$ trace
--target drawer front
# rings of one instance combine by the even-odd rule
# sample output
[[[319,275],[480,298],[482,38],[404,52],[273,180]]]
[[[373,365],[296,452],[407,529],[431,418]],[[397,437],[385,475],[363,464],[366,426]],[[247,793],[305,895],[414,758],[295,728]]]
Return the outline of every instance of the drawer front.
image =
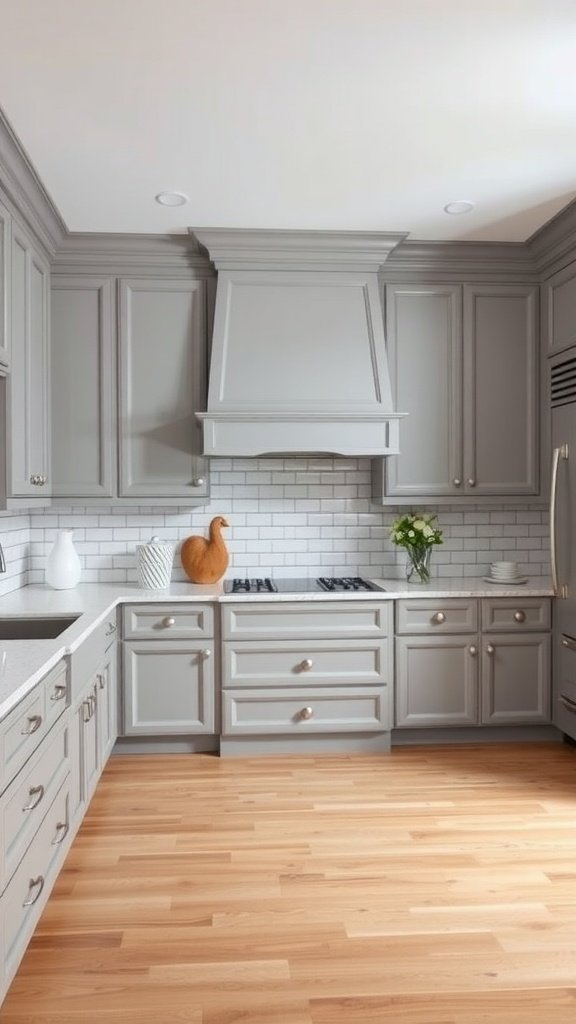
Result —
[[[35,837],[2,897],[5,935],[5,959],[6,981],[10,982],[44,907],[62,861],[69,824],[69,802],[68,779],[66,779],[48,811]]]
[[[213,606],[209,604],[182,604],[172,606],[163,604],[146,604],[124,607],[123,612],[123,634],[125,639],[183,639],[212,637],[214,630]]]
[[[478,616],[477,601],[473,599],[431,599],[415,599],[401,600],[397,602],[397,634],[441,634],[474,633],[478,627]]]
[[[43,682],[45,690],[45,698],[46,720],[48,724],[48,729],[57,720],[69,704],[68,667],[65,662],[61,662],[49,674]]]
[[[45,688],[40,684],[21,702],[0,727],[1,731],[0,735],[2,751],[2,771],[0,792],[6,787],[34,752],[47,730],[45,710]]]
[[[286,602],[222,604],[223,639],[265,640],[331,638],[372,638],[392,635],[392,625],[393,601],[372,602],[358,599],[358,601],[304,602]]]
[[[2,797],[1,803],[2,815],[2,845],[0,865],[0,878],[2,891],[14,872],[40,824],[45,813],[70,769],[68,726],[63,725],[56,729],[40,748]]]
[[[301,641],[266,642],[260,641],[236,643],[226,642],[223,646],[223,687],[230,687],[287,686],[382,685],[392,681],[392,644],[386,640],[374,643],[346,640],[332,641],[328,644],[318,640],[313,640],[304,645]]]
[[[389,705],[390,694],[387,687],[358,688],[354,689],[339,688],[329,691],[302,687],[298,695],[292,690],[279,690],[271,693],[260,690],[224,691],[223,696],[223,735],[274,735],[278,734],[309,735],[324,733],[341,733],[388,730],[390,726]]]
[[[550,629],[551,625],[551,603],[549,599],[535,598],[520,599],[512,598],[502,598],[498,599],[482,599],[482,629],[486,632],[493,632],[540,631]]]

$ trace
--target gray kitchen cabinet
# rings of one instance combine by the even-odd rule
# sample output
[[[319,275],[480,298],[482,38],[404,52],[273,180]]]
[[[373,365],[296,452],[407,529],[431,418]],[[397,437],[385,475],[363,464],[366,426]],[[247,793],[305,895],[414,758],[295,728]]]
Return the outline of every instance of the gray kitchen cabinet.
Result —
[[[212,734],[215,730],[214,679],[214,659],[212,650],[199,641],[123,641],[123,734],[127,736],[166,735],[191,735]]]
[[[94,277],[53,275],[51,285],[52,488],[53,495],[59,497],[113,497],[116,492],[117,465],[116,430],[116,372],[114,279],[109,277]]]
[[[121,279],[119,294],[119,391],[120,497],[200,499],[208,494],[207,462],[202,455],[202,431],[194,413],[205,408],[206,370],[206,281],[201,280]]]
[[[476,725],[478,718],[478,637],[474,634],[466,636],[404,636],[396,638],[396,726],[402,728],[458,726]]]
[[[9,313],[10,307],[9,303],[10,281],[9,271],[10,263],[11,217],[5,206],[0,202],[0,365],[9,366],[10,360],[10,332]]]
[[[442,503],[508,496],[525,496],[538,494],[538,339],[536,327],[536,288],[530,285],[493,285],[389,284],[386,289],[386,333],[395,406],[410,413],[401,426],[401,454],[374,463],[374,497],[392,505],[424,499]]]
[[[34,504],[49,504],[51,484],[50,467],[49,346],[49,266],[34,244],[26,231],[13,218],[11,236],[10,281],[11,373],[8,379],[7,455],[8,469],[8,496],[15,498],[34,498]]]
[[[103,767],[111,753],[118,735],[117,720],[117,706],[118,702],[117,679],[117,649],[115,643],[107,653],[106,660],[96,677],[98,756],[99,765]]]
[[[576,344],[576,260],[547,279],[542,286],[542,330],[544,338],[544,347],[546,354],[550,356],[562,351]]]
[[[513,635],[501,634],[492,636],[484,635],[482,644],[481,719],[482,725],[548,723],[551,717],[550,700],[550,677],[551,643],[550,634]]]

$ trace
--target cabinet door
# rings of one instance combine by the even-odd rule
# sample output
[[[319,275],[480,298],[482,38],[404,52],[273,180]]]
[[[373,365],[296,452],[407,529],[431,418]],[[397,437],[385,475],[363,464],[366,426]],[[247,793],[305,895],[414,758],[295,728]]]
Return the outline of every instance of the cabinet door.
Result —
[[[207,465],[202,456],[202,431],[194,413],[205,408],[206,282],[185,280],[143,280],[121,280],[120,287],[120,491],[122,496],[173,497],[194,501],[207,496]]]
[[[6,208],[0,202],[0,364],[8,366],[10,362],[9,300],[10,280],[9,276],[10,258],[10,216]]]
[[[461,288],[456,285],[389,285],[386,291],[386,337],[395,410],[410,413],[400,424],[400,455],[386,458],[386,495],[391,496],[419,496],[458,495],[462,488],[462,433]]]
[[[396,642],[396,726],[407,728],[475,725],[478,721],[478,643],[476,635],[465,636],[413,637],[397,637]]]
[[[116,486],[114,321],[113,282],[111,278],[52,276],[51,287],[52,469],[52,492],[55,496],[86,497],[106,497],[114,495]]]
[[[481,719],[483,724],[509,724],[542,723],[550,721],[550,690],[551,656],[550,635],[533,634],[529,635],[500,635],[483,638],[482,655],[482,680]]]
[[[9,477],[10,497],[50,498],[49,447],[49,365],[48,342],[49,267],[34,247],[29,237],[17,223],[13,221],[11,253],[11,361],[12,371],[8,382],[9,406],[8,420],[9,440]]]
[[[117,676],[116,669],[117,649],[115,643],[108,652],[106,662],[102,668],[97,674],[97,722],[99,765],[101,771],[112,751],[117,737]]]
[[[98,718],[97,714],[98,698],[97,684],[95,680],[86,691],[85,697],[80,706],[81,734],[82,795],[85,802],[89,800],[96,786],[100,772],[100,761],[98,739]]]
[[[214,674],[212,653],[199,642],[177,641],[170,642],[138,641],[123,644],[123,702],[125,735],[155,735],[172,734],[183,735],[210,734],[215,731],[214,700]]]
[[[552,355],[576,344],[576,262],[572,262],[547,280],[542,287],[543,309],[542,321],[543,339],[547,355]]]
[[[465,442],[464,461],[465,491],[470,494],[510,495],[535,494],[538,490],[538,349],[536,325],[536,287],[520,285],[465,285],[464,290],[464,430]]]

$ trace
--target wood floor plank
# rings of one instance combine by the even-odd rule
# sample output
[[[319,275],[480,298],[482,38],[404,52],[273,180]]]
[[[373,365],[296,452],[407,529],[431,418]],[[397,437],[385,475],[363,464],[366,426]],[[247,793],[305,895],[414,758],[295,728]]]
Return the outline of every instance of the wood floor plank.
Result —
[[[111,759],[0,1014],[0,1024],[253,1024],[543,1024],[576,1022],[576,750],[559,743],[398,749],[380,757],[339,756],[220,759],[207,755],[118,756]]]

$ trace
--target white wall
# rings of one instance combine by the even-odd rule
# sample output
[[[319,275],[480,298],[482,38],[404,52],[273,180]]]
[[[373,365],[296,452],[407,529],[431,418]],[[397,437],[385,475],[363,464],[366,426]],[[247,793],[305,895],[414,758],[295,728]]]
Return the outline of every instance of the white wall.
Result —
[[[58,528],[72,528],[83,566],[82,582],[135,580],[135,546],[154,535],[177,542],[194,532],[205,534],[211,517],[223,513],[231,524],[225,535],[232,556],[228,576],[280,575],[287,576],[346,575],[402,575],[405,555],[389,541],[388,528],[400,510],[383,509],[370,502],[370,461],[366,459],[213,459],[211,466],[211,504],[199,510],[153,506],[125,509],[121,505],[111,510],[86,507],[30,512],[30,583],[43,583],[45,560]],[[548,512],[541,504],[522,508],[509,505],[463,509],[456,506],[436,508],[446,543],[432,551],[433,576],[483,576],[494,559],[516,559],[526,575],[548,574]],[[186,580],[177,556],[172,579]],[[0,518],[0,540],[4,523]]]

